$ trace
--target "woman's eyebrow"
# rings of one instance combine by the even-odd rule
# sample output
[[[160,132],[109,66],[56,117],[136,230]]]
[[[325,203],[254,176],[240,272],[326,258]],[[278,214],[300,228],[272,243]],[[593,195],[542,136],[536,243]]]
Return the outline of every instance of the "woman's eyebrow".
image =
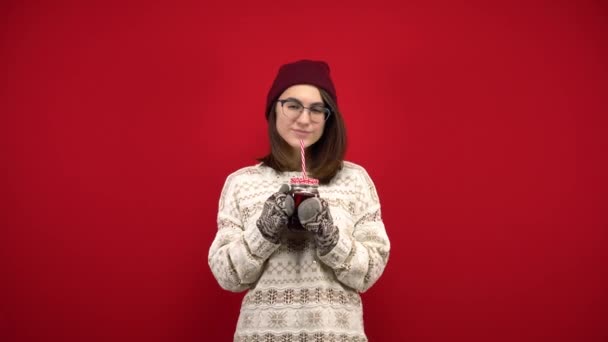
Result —
[[[290,100],[295,101],[300,103],[302,102],[298,99],[293,97],[289,97],[287,98],[286,99],[286,100]]]
[[[292,100],[297,102],[301,104],[303,104],[304,103],[300,100],[296,98],[292,97],[289,97],[285,100]],[[321,105],[325,105],[324,102],[313,102],[315,103],[311,103],[310,106]]]

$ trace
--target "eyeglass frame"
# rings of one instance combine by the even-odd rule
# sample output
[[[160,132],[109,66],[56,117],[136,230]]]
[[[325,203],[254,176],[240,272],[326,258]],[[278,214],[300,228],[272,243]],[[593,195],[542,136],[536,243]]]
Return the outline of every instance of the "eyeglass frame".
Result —
[[[290,101],[300,103],[298,104],[302,106],[302,108],[298,116],[293,119],[294,120],[298,118],[299,118],[299,116],[303,114],[304,110],[304,109],[308,109],[309,113],[310,116],[311,112],[311,108],[310,107],[306,107],[297,99],[293,98],[289,98],[287,99],[278,99],[277,102],[281,104],[281,110],[282,110],[284,115],[285,115],[283,107],[285,103]],[[324,119],[323,121],[319,121],[318,123],[322,122],[326,122],[332,114],[332,110],[328,107],[324,106],[325,111],[326,115],[324,115]]]

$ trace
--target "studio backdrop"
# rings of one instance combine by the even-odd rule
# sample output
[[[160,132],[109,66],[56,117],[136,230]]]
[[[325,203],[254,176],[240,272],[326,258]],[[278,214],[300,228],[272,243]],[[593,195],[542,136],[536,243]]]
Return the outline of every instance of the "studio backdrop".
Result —
[[[602,1],[405,1],[217,2],[7,2],[0,5],[0,171],[0,340],[6,342],[37,341],[231,341],[243,294],[222,291],[210,272],[206,257],[215,233],[219,195],[227,175],[269,152],[264,107],[266,94],[279,65],[299,59],[319,59],[329,62],[348,132],[347,159],[365,167],[374,181],[381,200],[383,218],[392,246],[388,266],[377,284],[362,295],[366,330],[370,341],[531,341],[608,341],[607,163],[608,7]]]

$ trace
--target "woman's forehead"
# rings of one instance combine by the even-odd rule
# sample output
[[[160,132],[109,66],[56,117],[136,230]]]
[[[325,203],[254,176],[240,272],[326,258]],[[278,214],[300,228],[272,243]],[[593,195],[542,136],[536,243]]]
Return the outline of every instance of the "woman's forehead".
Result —
[[[290,87],[285,90],[282,94],[281,98],[285,99],[289,97],[297,99],[304,103],[308,103],[323,102],[321,95],[319,91],[315,86],[303,84],[299,84]]]

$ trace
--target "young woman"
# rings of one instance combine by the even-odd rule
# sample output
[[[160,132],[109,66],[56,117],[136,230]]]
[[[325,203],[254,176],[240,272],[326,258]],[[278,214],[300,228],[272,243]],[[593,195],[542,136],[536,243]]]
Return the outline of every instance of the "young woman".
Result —
[[[227,177],[219,201],[218,230],[209,252],[208,261],[213,274],[222,288],[235,292],[249,290],[244,297],[233,341],[366,341],[360,293],[369,289],[382,275],[389,257],[390,245],[382,220],[379,200],[374,184],[363,167],[343,160],[346,147],[346,132],[328,65],[322,61],[301,60],[281,66],[268,94],[266,112],[271,150],[257,165],[240,169]],[[304,148],[307,175],[318,179],[318,197],[307,198],[296,208],[290,189],[290,179],[301,175],[301,155]],[[300,230],[289,223],[292,216],[300,220]]]

